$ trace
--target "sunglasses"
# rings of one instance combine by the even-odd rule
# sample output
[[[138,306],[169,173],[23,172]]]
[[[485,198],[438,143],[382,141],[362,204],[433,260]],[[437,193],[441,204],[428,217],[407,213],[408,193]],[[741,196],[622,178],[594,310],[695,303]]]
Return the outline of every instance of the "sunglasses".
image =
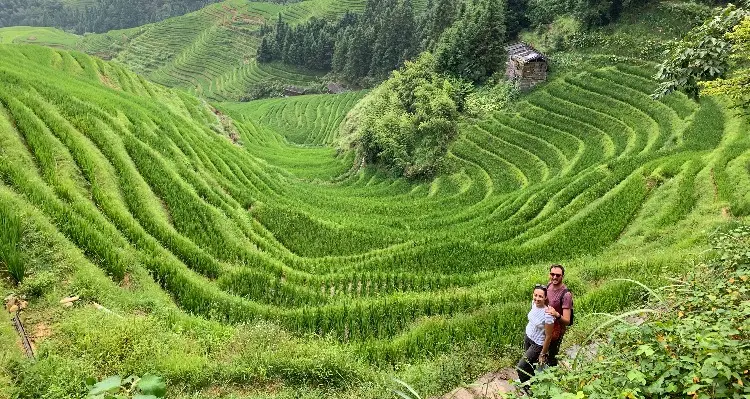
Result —
[[[535,289],[546,289],[547,287],[546,285],[538,284],[536,284],[534,288]]]
[[[551,277],[556,277],[558,278],[563,276],[562,274],[556,273],[549,273]]]

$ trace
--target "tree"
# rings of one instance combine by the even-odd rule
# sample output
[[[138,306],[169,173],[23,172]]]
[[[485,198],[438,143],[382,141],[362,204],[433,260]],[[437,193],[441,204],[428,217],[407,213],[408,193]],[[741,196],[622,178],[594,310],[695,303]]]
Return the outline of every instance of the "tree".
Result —
[[[274,59],[274,53],[273,48],[265,36],[262,40],[257,52],[257,60],[260,62],[268,62]]]
[[[750,25],[750,16],[746,16],[734,29],[726,34],[725,38],[731,42],[733,47],[732,56],[730,60],[730,65],[743,65],[731,72],[727,78],[721,78],[711,81],[699,82],[701,93],[708,95],[725,95],[732,99],[738,107],[743,108],[745,112],[750,111],[750,66]]]
[[[436,0],[432,9],[429,10],[427,26],[428,31],[426,34],[426,49],[434,49],[441,36],[455,21],[458,15],[458,10],[454,1],[450,0]]]
[[[393,70],[401,66],[405,60],[411,57],[416,40],[414,28],[415,22],[411,0],[398,0],[394,7],[380,17],[378,21],[378,28],[371,60],[369,76],[384,78]]]
[[[530,22],[527,13],[529,0],[507,0],[506,23],[508,37],[514,37],[523,29],[527,28]]]
[[[455,89],[450,80],[435,72],[435,59],[430,53],[424,52],[415,62],[409,62],[355,106],[342,125],[342,136],[350,139],[354,145],[369,163],[374,163],[407,177],[420,177],[432,175],[438,171],[450,144],[458,134],[458,111],[454,98]]]
[[[669,51],[656,76],[661,83],[653,96],[658,98],[678,90],[684,92],[694,99],[699,99],[701,82],[707,82],[721,79],[725,84],[732,65],[730,57],[735,51],[744,49],[743,33],[746,20],[750,14],[747,10],[730,5],[719,11],[701,26],[693,29]],[[733,35],[732,31],[739,26],[739,34]],[[733,40],[738,42],[738,46],[733,47]],[[744,53],[740,50],[739,59]]]
[[[479,81],[491,75],[502,67],[505,55],[504,46],[506,39],[506,28],[505,24],[506,4],[503,0],[477,0],[452,27],[447,30],[442,36],[435,51],[437,70],[464,79],[472,81]]]

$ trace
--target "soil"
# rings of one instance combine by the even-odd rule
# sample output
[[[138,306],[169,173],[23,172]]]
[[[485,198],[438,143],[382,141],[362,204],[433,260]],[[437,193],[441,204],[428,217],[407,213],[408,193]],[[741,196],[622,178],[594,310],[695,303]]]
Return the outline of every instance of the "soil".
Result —
[[[100,81],[106,86],[112,89],[116,90],[120,90],[120,88],[116,85],[114,83],[108,76],[101,74],[100,75]]]
[[[481,398],[494,399],[503,399],[504,393],[515,392],[516,388],[509,382],[517,378],[517,374],[514,368],[504,368],[495,372],[489,373],[482,376],[473,383],[466,386],[457,388],[450,392],[445,394],[439,398],[430,398],[433,399],[477,399]]]
[[[722,207],[721,212],[722,217],[725,219],[731,219],[731,213],[729,207]]]
[[[37,351],[37,344],[52,336],[53,332],[51,328],[44,322],[40,322],[33,327],[32,332],[28,336],[33,352],[36,353]],[[24,350],[19,338],[18,342],[22,350]]]
[[[128,289],[132,287],[132,284],[131,277],[130,273],[126,273],[120,283],[120,287]]]

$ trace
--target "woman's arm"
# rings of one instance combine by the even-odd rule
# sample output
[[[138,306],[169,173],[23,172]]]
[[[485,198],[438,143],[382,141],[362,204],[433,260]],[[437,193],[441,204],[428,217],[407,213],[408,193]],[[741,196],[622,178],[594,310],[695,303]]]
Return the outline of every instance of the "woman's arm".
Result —
[[[552,338],[553,333],[554,329],[554,324],[545,324],[545,339],[543,343],[542,348],[540,355],[540,362],[545,360],[547,359],[542,360],[541,358],[544,357],[546,358]]]

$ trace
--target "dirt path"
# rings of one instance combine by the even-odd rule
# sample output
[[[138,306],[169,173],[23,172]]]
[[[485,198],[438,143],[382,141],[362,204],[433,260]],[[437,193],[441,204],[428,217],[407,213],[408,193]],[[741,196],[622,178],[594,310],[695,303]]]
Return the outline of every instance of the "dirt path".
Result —
[[[485,374],[473,383],[466,386],[459,387],[450,392],[445,394],[438,398],[434,397],[428,399],[504,399],[504,393],[517,392],[517,387],[513,386],[511,382],[519,377],[514,367],[507,367],[495,372]],[[570,360],[576,358],[580,351],[583,360],[592,359],[597,353],[600,342],[591,342],[584,346],[574,345],[565,350],[565,356],[560,359],[560,366],[569,368],[571,367]],[[638,325],[643,323],[643,319],[639,317],[632,317],[628,319],[629,323]]]
[[[466,386],[457,388],[450,392],[445,394],[439,398],[429,398],[432,399],[476,399],[482,398],[495,399],[501,399],[505,396],[502,394],[516,390],[509,381],[517,378],[517,374],[514,368],[505,368],[498,371],[486,374],[473,383]]]

